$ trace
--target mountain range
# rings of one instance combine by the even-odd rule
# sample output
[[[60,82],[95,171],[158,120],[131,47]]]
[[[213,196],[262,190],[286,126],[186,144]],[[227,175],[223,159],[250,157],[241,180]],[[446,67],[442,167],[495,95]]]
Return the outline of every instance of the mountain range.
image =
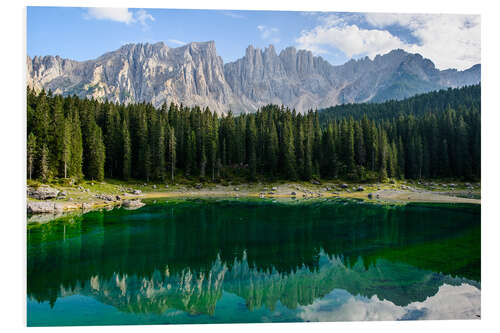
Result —
[[[197,105],[222,113],[231,110],[235,113],[255,111],[259,107],[270,103],[287,106],[301,112],[311,109],[318,109],[344,103],[377,102],[393,99],[402,99],[416,94],[449,87],[458,87],[480,83],[481,77],[481,65],[477,64],[463,71],[453,69],[439,70],[431,60],[397,49],[383,55],[377,55],[373,60],[367,57],[349,61],[342,65],[333,66],[321,57],[313,56],[312,52],[291,47],[283,49],[278,55],[273,45],[262,50],[249,45],[243,57],[235,61],[224,64],[222,58],[218,55],[213,41],[205,42],[193,42],[177,48],[170,48],[162,42],[151,44],[127,44],[114,51],[106,53],[94,60],[77,61],[56,56],[43,56],[27,57],[27,85],[35,90],[50,89],[56,94],[71,95],[123,103],[150,102],[157,107],[167,101],[190,106]]]

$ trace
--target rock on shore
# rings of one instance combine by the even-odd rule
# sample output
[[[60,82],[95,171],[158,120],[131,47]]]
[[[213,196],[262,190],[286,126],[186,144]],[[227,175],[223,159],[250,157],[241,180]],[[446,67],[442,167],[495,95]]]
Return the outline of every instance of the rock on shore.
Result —
[[[64,208],[64,205],[60,203],[48,202],[44,202],[28,201],[27,204],[27,212],[30,214],[49,213],[62,212]]]
[[[37,188],[32,187],[28,187],[28,196],[35,199],[41,200],[45,200],[55,198],[57,197],[60,191],[54,188],[52,188],[48,186],[41,186]]]

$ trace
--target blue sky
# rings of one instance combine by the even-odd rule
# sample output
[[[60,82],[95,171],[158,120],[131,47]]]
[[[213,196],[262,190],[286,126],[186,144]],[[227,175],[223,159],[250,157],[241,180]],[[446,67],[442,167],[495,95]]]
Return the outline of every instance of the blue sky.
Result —
[[[56,55],[77,60],[93,59],[126,43],[153,43],[162,41],[172,48],[189,42],[214,40],[219,54],[225,62],[233,61],[243,56],[248,45],[263,48],[272,43],[278,52],[288,46],[309,50],[334,64],[341,64],[352,58],[368,56],[372,58],[377,54],[384,54],[395,48],[401,48],[413,53],[419,53],[431,59],[439,69],[453,68],[464,69],[480,62],[480,17],[473,15],[372,14],[360,13],[260,11],[184,10],[122,8],[37,7],[27,7],[27,52],[29,56],[42,55]]]

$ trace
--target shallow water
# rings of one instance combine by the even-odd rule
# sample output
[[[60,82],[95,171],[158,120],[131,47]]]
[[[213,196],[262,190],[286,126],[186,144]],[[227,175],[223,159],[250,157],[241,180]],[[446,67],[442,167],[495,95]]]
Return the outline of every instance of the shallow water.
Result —
[[[48,223],[28,225],[28,285],[27,318],[29,326],[203,323],[439,319],[472,319],[480,317],[480,207],[464,205],[428,205],[382,206],[347,200],[275,201],[264,199],[177,199],[153,201],[143,208],[131,211],[118,209],[56,219]]]

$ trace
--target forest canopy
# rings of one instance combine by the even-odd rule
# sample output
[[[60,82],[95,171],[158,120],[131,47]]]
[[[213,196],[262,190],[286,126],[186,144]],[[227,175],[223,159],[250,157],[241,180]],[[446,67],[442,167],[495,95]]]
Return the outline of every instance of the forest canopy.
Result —
[[[174,181],[177,175],[203,181],[217,181],[238,175],[253,181],[260,179],[277,180],[345,179],[356,181],[384,181],[390,178],[428,179],[432,178],[479,179],[481,142],[480,123],[480,85],[451,89],[419,95],[405,100],[380,103],[348,104],[301,114],[282,106],[267,105],[250,114],[234,115],[231,111],[221,116],[205,108],[168,104],[156,109],[150,102],[125,105],[53,94],[43,90],[38,93],[28,88],[27,101],[27,177],[43,180],[54,178],[83,178],[101,180],[106,177],[126,180],[131,178],[160,181]]]

